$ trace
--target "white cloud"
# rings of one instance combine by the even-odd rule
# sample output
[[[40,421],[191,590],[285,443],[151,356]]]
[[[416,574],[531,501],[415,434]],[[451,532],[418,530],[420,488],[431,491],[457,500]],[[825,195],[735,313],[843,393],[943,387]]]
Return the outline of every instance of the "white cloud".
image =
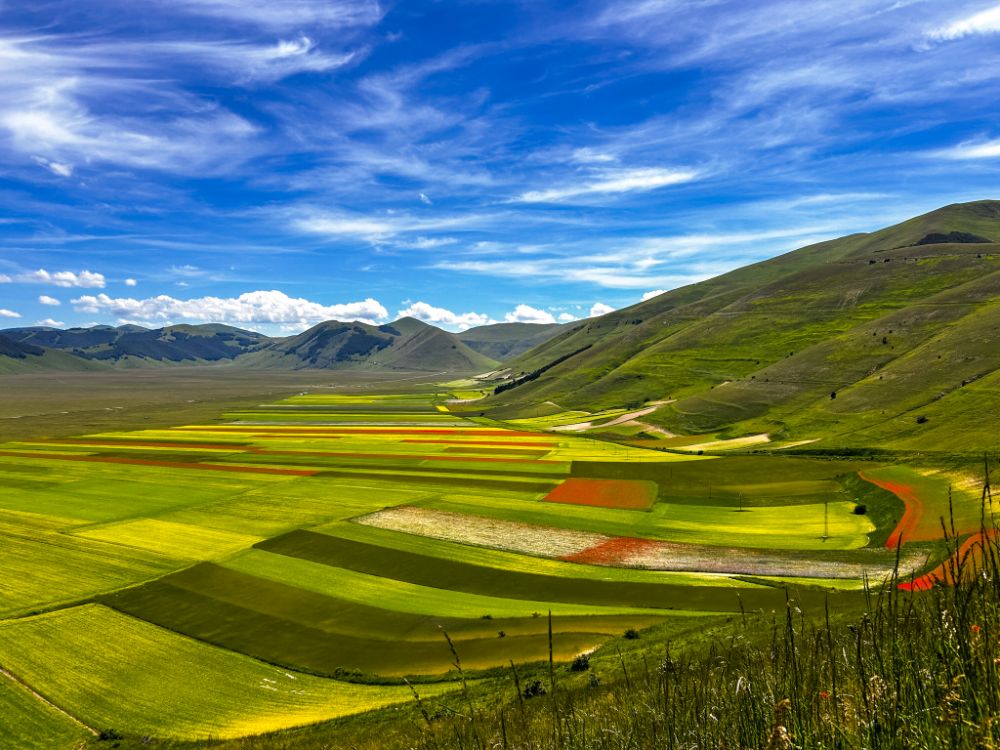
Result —
[[[35,162],[49,170],[58,176],[65,177],[70,177],[73,172],[73,167],[70,165],[52,161],[51,161],[42,157],[33,157]]]
[[[13,280],[11,276],[4,274],[0,274],[0,283],[12,283]]]
[[[632,169],[602,172],[597,179],[580,184],[539,191],[528,191],[515,198],[514,202],[532,203],[551,202],[559,202],[567,199],[596,194],[617,194],[636,191],[647,191],[692,181],[697,178],[698,173],[694,171],[656,168],[638,168]]]
[[[419,200],[426,205],[431,205],[433,204],[432,200],[424,193],[422,191],[419,195]]]
[[[181,320],[226,323],[236,325],[259,325],[263,324],[294,325],[302,329],[329,319],[376,323],[388,317],[388,310],[371,297],[363,301],[340,304],[326,305],[300,298],[292,298],[277,290],[259,290],[245,293],[234,298],[205,297],[183,300],[164,295],[144,299],[112,298],[105,294],[82,296],[72,301],[77,311],[90,314],[107,313],[119,319],[158,324]]]
[[[334,27],[362,27],[376,24],[384,14],[378,3],[367,0],[286,0],[279,2],[272,0],[160,0],[161,4],[174,11],[179,10],[194,14],[225,19],[241,23],[250,23],[267,28],[282,29],[293,29],[308,25],[318,25]]]
[[[522,323],[551,324],[556,322],[552,314],[547,311],[538,309],[525,304],[518,304],[513,312],[508,312],[505,316],[505,321],[509,323]]]
[[[454,244],[458,242],[457,238],[449,237],[437,237],[433,238],[427,237],[419,237],[411,241],[399,241],[394,244],[400,247],[418,249],[431,249]]]
[[[41,304],[51,306],[57,306],[61,305],[61,301],[53,297],[46,295],[39,295],[38,300]]]
[[[665,293],[665,292],[669,290],[659,289],[646,292],[642,295],[642,301],[646,301],[653,298]]]
[[[927,34],[928,38],[938,41],[949,41],[973,35],[996,33],[1000,33],[1000,4],[932,31]]]
[[[496,322],[487,315],[475,312],[455,313],[444,308],[435,307],[422,301],[418,301],[411,304],[406,308],[397,312],[397,318],[406,317],[412,317],[428,323],[457,328],[462,331],[475,326],[485,325]]]
[[[608,163],[616,161],[618,157],[610,153],[598,151],[588,147],[574,149],[572,156],[574,161],[582,163]]]
[[[614,311],[615,308],[603,303],[598,302],[593,304],[590,309],[588,317],[594,317],[601,316]]]
[[[128,278],[124,280],[124,284],[128,287],[136,287],[138,283],[136,279],[132,278]]]
[[[45,318],[47,319],[40,320],[36,322],[36,325],[44,327],[57,328],[62,328],[66,325],[64,322],[55,320],[51,318]]]
[[[379,217],[325,211],[310,208],[296,209],[290,220],[293,228],[306,233],[335,237],[358,236],[373,239],[382,239],[401,234],[431,232],[481,224],[492,217],[473,214],[427,219],[398,214],[389,214]]]
[[[21,316],[20,314],[14,311],[4,308],[0,308],[0,317],[9,318],[20,318]]]
[[[105,278],[102,274],[84,270],[79,272],[67,271],[50,272],[44,269],[39,269],[35,271],[16,274],[12,276],[5,275],[0,277],[0,282],[7,283],[12,282],[46,284],[67,288],[73,287],[84,288],[103,288],[105,284]]]
[[[959,160],[965,160],[988,159],[1000,157],[1000,138],[996,140],[969,142],[962,143],[952,148],[936,152],[937,155],[945,158]]]
[[[558,320],[561,322],[571,322],[577,320],[576,316],[573,315],[567,312],[559,313]]]

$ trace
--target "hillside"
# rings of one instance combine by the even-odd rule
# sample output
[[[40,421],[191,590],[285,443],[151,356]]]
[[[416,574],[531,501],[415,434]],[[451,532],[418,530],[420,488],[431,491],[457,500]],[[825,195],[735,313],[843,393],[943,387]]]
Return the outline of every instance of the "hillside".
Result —
[[[121,367],[161,366],[168,364],[199,364],[231,360],[245,353],[256,350],[271,339],[261,334],[224,325],[211,324],[207,325],[177,325],[152,330],[132,325],[118,327],[100,326],[64,330],[38,327],[8,329],[1,334],[20,344],[62,351],[84,360],[107,363]]]
[[[357,322],[326,321],[294,337],[272,343],[261,351],[240,359],[243,366],[281,369],[337,369],[358,368],[435,371],[487,371],[497,366],[495,361],[471,349],[455,335],[411,318],[404,318],[379,327]]]
[[[550,340],[567,328],[565,324],[502,323],[471,328],[455,335],[472,349],[492,359],[503,362],[519,355]]]
[[[909,444],[925,432],[981,445],[981,415],[1000,404],[997,382],[1000,368],[1000,242],[1000,211],[1000,202],[986,201],[949,206],[881,231],[819,243],[582,323],[508,363],[516,373],[533,373],[567,357],[535,378],[492,398],[494,416],[537,414],[557,408],[594,410],[671,399],[644,420],[679,434],[722,433],[729,436],[766,432],[774,438],[811,439],[828,436],[823,444]]]
[[[103,364],[87,361],[67,353],[16,341],[4,335],[0,335],[0,374],[15,374],[48,371],[69,371],[105,369]]]

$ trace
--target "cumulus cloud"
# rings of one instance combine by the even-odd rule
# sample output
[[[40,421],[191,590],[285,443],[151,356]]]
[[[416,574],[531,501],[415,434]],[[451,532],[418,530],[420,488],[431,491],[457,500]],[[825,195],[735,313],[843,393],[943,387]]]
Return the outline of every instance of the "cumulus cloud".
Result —
[[[5,283],[12,282],[46,284],[67,288],[73,287],[84,288],[103,288],[105,284],[105,275],[85,270],[79,272],[67,271],[50,272],[44,269],[39,269],[35,271],[16,274],[12,276],[6,275],[0,276],[0,282]]]
[[[22,317],[20,314],[14,311],[4,308],[0,308],[0,317],[7,318],[12,318],[14,319]]]
[[[55,328],[63,328],[65,325],[65,323],[61,321],[55,320],[51,318],[47,318],[42,320],[37,321],[36,325],[44,327]]]
[[[1000,5],[993,7],[967,17],[960,19],[940,28],[933,30],[927,34],[928,38],[935,41],[950,41],[973,35],[1000,33]]]
[[[137,280],[133,278],[128,278],[124,280],[124,284],[128,287],[133,287],[137,286]]]
[[[572,313],[564,312],[559,314],[558,318],[559,322],[571,322],[577,320],[576,316],[572,315]]]
[[[46,295],[40,295],[38,298],[39,303],[50,306],[57,306],[61,305],[61,301],[53,297]]]
[[[456,313],[444,308],[435,307],[422,301],[418,301],[411,304],[406,308],[397,312],[397,317],[411,317],[432,324],[458,328],[460,330],[465,330],[472,327],[496,323],[487,315],[474,312]]]
[[[519,304],[513,311],[509,312],[505,315],[505,321],[509,323],[522,323],[551,324],[556,322],[554,317],[550,312],[538,309],[525,304]]]
[[[598,194],[617,194],[638,191],[647,191],[692,181],[697,178],[698,173],[694,171],[656,168],[638,168],[603,172],[595,179],[578,184],[538,191],[528,191],[515,198],[513,202],[532,203],[559,202],[574,198]]]
[[[113,298],[105,294],[82,296],[71,301],[77,311],[92,314],[107,313],[121,320],[139,321],[143,323],[162,324],[180,320],[225,323],[239,326],[268,324],[306,327],[330,319],[377,323],[387,318],[389,312],[377,301],[369,297],[363,301],[329,305],[325,305],[301,298],[292,298],[277,290],[260,290],[245,293],[233,298],[205,297],[183,300],[164,295],[143,299]]]
[[[653,298],[665,293],[669,290],[660,289],[656,289],[643,293],[641,300],[646,301]]]
[[[614,311],[615,308],[603,303],[597,302],[592,305],[588,317],[597,317]]]

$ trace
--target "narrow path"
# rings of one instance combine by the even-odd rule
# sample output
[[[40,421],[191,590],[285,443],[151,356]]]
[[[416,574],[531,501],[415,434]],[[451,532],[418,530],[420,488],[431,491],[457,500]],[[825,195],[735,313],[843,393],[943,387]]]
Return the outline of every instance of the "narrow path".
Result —
[[[886,541],[886,548],[895,549],[903,541],[914,541],[915,532],[924,514],[924,506],[913,487],[898,482],[876,479],[863,471],[857,472],[861,479],[877,486],[890,492],[903,501],[905,508],[904,513],[897,525]]]
[[[607,427],[616,426],[647,415],[655,411],[659,406],[652,406],[640,410],[620,415],[609,421],[595,426],[600,427]],[[568,432],[584,431],[595,427],[592,421],[554,427],[551,431]]]
[[[47,699],[6,669],[0,666],[0,675],[3,675],[28,692],[37,700],[61,714],[94,736],[99,736],[99,732],[94,728],[90,726]]]

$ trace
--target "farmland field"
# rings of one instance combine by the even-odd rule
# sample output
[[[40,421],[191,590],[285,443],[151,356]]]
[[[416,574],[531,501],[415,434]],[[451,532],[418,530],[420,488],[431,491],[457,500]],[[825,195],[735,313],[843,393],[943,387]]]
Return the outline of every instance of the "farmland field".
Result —
[[[277,401],[223,409],[215,421],[64,436],[34,435],[0,445],[0,667],[0,737],[21,737],[25,723],[36,725],[42,747],[71,747],[94,728],[114,727],[127,735],[190,740],[235,737],[314,723],[411,700],[404,678],[428,698],[461,690],[456,653],[467,677],[486,681],[497,667],[565,661],[615,642],[626,632],[686,633],[751,612],[783,612],[789,595],[802,606],[860,607],[862,580],[885,580],[897,564],[903,576],[935,575],[945,556],[934,529],[951,492],[960,531],[968,534],[979,517],[978,499],[951,474],[877,461],[737,454],[732,444],[714,446],[726,454],[697,453],[647,449],[596,439],[578,425],[620,419],[623,409],[593,414],[569,412],[504,424],[461,411],[476,390],[417,385],[396,391],[333,392],[319,388]]]

